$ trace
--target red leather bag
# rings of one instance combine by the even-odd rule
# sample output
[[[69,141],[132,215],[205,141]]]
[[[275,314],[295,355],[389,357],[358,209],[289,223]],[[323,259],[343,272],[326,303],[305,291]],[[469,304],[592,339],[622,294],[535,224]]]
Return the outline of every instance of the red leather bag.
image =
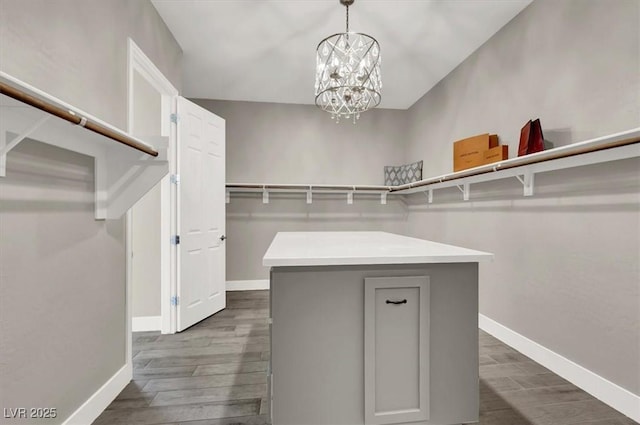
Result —
[[[544,150],[544,139],[542,131],[541,124],[539,119],[535,119],[527,122],[521,130],[520,143],[519,142],[518,156],[521,156],[542,151]]]

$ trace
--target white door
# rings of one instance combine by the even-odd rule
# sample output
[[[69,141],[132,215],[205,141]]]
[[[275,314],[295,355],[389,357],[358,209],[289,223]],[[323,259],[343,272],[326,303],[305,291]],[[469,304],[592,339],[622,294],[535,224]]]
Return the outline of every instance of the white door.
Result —
[[[178,123],[177,128],[177,170],[180,180],[177,186],[177,228],[180,239],[177,251],[178,258],[177,283],[178,304],[177,309],[177,330],[181,331],[226,307],[225,273],[225,120],[179,96],[177,104]]]

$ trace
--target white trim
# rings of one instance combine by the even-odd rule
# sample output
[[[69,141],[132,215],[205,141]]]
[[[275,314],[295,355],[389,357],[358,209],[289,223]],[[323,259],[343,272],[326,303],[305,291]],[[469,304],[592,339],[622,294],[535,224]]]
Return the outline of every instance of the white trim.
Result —
[[[136,69],[141,73],[158,92],[178,96],[178,91],[166,77],[161,72],[155,65],[144,53],[131,38],[128,38],[128,47],[130,63],[130,69]]]
[[[236,291],[259,290],[266,290],[270,289],[270,283],[269,279],[263,279],[259,280],[242,280],[226,281],[226,291]]]
[[[132,133],[134,126],[133,106],[134,98],[134,73],[137,72],[155,88],[161,95],[161,135],[169,137],[169,152],[174,151],[175,137],[171,130],[170,114],[175,108],[175,100],[179,92],[135,43],[132,38],[128,38],[127,45],[128,49],[127,76],[127,130]],[[171,247],[164,246],[165,242],[169,245],[169,239],[171,220],[171,200],[167,188],[169,180],[165,177],[160,183],[161,187],[161,255],[161,294],[161,318],[159,328],[163,333],[175,333],[175,307],[170,305],[172,289],[171,266]],[[126,362],[132,367],[132,280],[132,220],[131,209],[127,212],[126,227],[126,305]],[[170,174],[174,166],[173,159],[168,157]]]
[[[132,332],[156,331],[160,331],[162,326],[162,316],[143,316],[139,317],[132,317]]]
[[[92,423],[130,382],[132,378],[132,367],[130,361],[119,370],[99,389],[90,397],[74,412],[63,422],[63,425],[84,425]]]
[[[132,360],[133,358],[133,347],[132,320],[132,289],[133,241],[133,234],[132,230],[133,216],[133,210],[129,209],[126,214],[125,225],[125,265],[126,269],[125,280],[125,302],[126,316],[125,325],[126,331],[125,354],[126,365],[132,370],[133,366]]]
[[[160,288],[161,312],[158,330],[162,331],[163,334],[172,333],[172,322],[171,313],[172,307],[170,301],[172,295],[171,290],[171,244],[169,243],[171,236],[171,185],[169,175],[166,175],[160,183],[160,238],[161,242],[160,247]]]
[[[562,377],[633,420],[640,422],[640,397],[595,373],[558,354],[497,322],[479,313],[479,327],[483,330]]]

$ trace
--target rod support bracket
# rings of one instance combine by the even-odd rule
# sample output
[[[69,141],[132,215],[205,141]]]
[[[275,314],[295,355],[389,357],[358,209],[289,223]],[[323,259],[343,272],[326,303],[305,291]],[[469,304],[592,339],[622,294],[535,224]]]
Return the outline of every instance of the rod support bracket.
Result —
[[[523,196],[528,197],[533,196],[534,192],[534,187],[535,173],[529,170],[525,170],[523,176],[517,175],[515,176],[520,182],[523,186]]]
[[[469,183],[466,182],[461,185],[456,185],[457,188],[462,192],[464,201],[468,201],[470,196],[470,183]]]

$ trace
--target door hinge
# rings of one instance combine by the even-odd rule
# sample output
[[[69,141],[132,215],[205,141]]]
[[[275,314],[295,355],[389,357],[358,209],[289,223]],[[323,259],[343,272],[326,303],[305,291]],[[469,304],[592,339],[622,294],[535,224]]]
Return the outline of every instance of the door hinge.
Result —
[[[171,244],[176,245],[180,244],[180,236],[178,235],[176,235],[171,237]]]
[[[177,296],[172,296],[170,301],[172,306],[177,306],[179,303],[179,297]]]
[[[180,182],[180,175],[178,174],[172,174],[170,177],[170,182],[173,184],[179,184]]]
[[[174,123],[178,124],[177,123],[179,119],[178,115],[176,113],[172,113],[170,116],[170,120],[173,124]]]

